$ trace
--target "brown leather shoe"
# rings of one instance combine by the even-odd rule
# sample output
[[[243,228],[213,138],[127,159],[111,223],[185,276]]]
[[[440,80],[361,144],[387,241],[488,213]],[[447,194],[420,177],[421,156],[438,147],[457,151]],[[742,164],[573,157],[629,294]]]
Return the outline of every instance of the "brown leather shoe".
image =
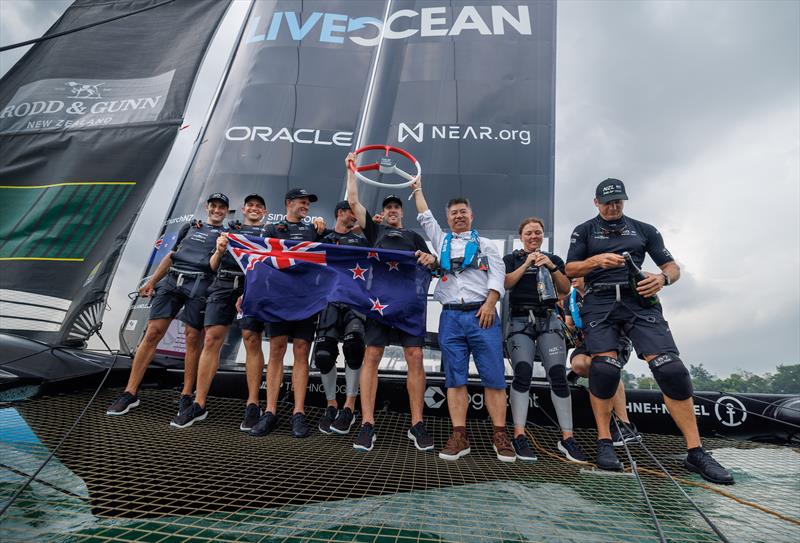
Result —
[[[508,436],[505,431],[494,433],[492,438],[493,448],[497,455],[497,459],[503,462],[515,462],[516,458],[516,454],[512,444]]]
[[[439,453],[439,458],[450,461],[454,461],[470,453],[471,451],[469,442],[464,434],[454,432],[452,433],[445,446]]]

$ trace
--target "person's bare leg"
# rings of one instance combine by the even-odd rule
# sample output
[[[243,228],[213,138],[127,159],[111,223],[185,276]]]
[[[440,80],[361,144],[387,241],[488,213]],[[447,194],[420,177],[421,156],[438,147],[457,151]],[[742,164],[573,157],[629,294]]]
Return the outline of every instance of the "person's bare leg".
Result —
[[[264,358],[262,346],[262,334],[251,330],[243,330],[242,337],[246,352],[246,370],[248,394],[247,403],[256,405],[260,407],[260,402],[259,395],[263,377],[264,369]]]
[[[192,395],[196,384],[199,359],[203,344],[203,331],[186,325],[184,326],[185,346],[184,371],[184,381],[181,395]]]
[[[614,412],[620,420],[627,424],[630,424],[627,412],[626,397],[623,381],[620,381],[617,391],[613,399],[613,408]]]
[[[136,351],[132,364],[131,370],[125,391],[135,396],[147,369],[152,360],[159,343],[166,333],[172,319],[165,318],[150,320],[145,333]]]
[[[663,395],[664,401],[673,419],[683,435],[688,449],[702,446],[694,410],[694,403],[691,397],[685,400],[676,400]],[[645,359],[648,363],[659,355],[646,355]]]
[[[201,406],[205,407],[209,390],[219,366],[219,362],[220,352],[228,332],[228,326],[224,325],[206,326],[202,352],[199,358],[195,402]]]
[[[453,427],[466,427],[466,418],[469,401],[467,391],[467,387],[465,386],[447,388],[447,395],[448,409]],[[488,397],[487,399],[487,407],[488,405]]]
[[[283,380],[283,362],[287,347],[288,341],[288,336],[277,336],[269,338],[269,350],[267,370],[267,411],[277,415],[277,405],[280,387]]]
[[[365,352],[365,356],[359,380],[361,397],[362,425],[364,423],[374,424],[374,414],[378,382],[378,367],[384,351],[384,347],[372,346],[367,346]]]
[[[304,413],[304,404],[307,390],[309,374],[309,355],[311,343],[305,340],[295,338],[293,341],[293,357],[292,378],[294,402],[294,408],[293,413]]]
[[[407,377],[407,389],[409,398],[411,417],[411,425],[415,425],[423,420],[424,396],[426,381],[426,377],[423,362],[423,355],[421,347],[404,347],[404,353],[408,368]]]
[[[484,394],[486,406],[492,420],[493,426],[498,427],[505,427],[506,421],[507,398],[505,389],[484,388]]]
[[[347,396],[343,408],[348,408],[352,411],[356,410],[355,409],[355,406],[356,396]]]

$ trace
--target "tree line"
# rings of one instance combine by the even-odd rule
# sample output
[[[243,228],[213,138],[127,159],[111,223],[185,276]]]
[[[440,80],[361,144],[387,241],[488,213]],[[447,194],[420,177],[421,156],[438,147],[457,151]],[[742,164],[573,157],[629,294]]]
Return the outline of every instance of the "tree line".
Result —
[[[800,394],[800,364],[788,365],[778,365],[775,372],[769,372],[762,374],[757,374],[741,370],[725,378],[719,378],[707,370],[702,363],[697,365],[688,365],[693,382],[694,389],[698,391],[712,391],[791,394]],[[623,371],[623,378],[626,388],[647,389],[657,390],[658,386],[652,376],[643,374],[638,376]]]

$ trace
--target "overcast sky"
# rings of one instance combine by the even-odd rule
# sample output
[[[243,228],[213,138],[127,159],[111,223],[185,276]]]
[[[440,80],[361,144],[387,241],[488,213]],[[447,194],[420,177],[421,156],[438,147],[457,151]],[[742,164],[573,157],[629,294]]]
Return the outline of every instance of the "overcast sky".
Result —
[[[624,180],[630,197],[625,214],[657,225],[682,268],[682,280],[660,296],[684,361],[705,366],[721,376],[742,369],[754,372],[773,371],[776,365],[800,363],[800,1],[644,1],[561,1],[558,8],[556,134],[556,253],[565,256],[571,229],[597,212],[592,203],[594,185],[608,176]],[[224,23],[202,72],[187,113],[188,128],[181,133],[153,192],[157,194],[173,194],[247,4],[239,1]],[[134,289],[167,211],[169,198],[150,198],[126,249],[111,295],[103,332],[116,343],[116,334],[127,307],[126,293]],[[72,2],[62,0],[0,0],[0,45],[40,36]],[[5,73],[25,50],[0,53],[0,73]],[[627,368],[641,374],[647,368],[637,361]]]

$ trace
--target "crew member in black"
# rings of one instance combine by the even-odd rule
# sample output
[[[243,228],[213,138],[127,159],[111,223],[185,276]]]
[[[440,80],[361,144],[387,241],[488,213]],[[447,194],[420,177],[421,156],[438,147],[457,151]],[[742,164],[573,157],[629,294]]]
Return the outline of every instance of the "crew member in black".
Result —
[[[537,460],[525,434],[529,403],[534,359],[537,352],[543,364],[551,390],[551,398],[562,433],[562,438],[557,444],[557,448],[568,460],[579,463],[586,463],[587,459],[573,435],[573,425],[571,396],[566,377],[566,347],[557,305],[557,293],[567,293],[570,287],[569,281],[564,273],[564,262],[559,256],[540,250],[544,237],[544,225],[542,219],[530,217],[522,221],[519,228],[519,235],[524,247],[504,256],[505,270],[505,288],[510,290],[510,318],[507,341],[507,349],[510,355],[514,376],[510,393],[510,403],[514,425],[514,438],[512,442],[518,459],[532,461]],[[538,288],[537,276],[543,266],[550,275],[556,291],[552,299],[543,300]]]
[[[571,370],[567,376],[568,380],[575,384],[580,376],[588,379],[591,357],[586,349],[586,345],[583,339],[582,321],[573,319],[572,304],[571,300],[574,295],[575,309],[578,313],[578,320],[583,305],[584,289],[584,278],[576,278],[571,281],[573,289],[564,301],[565,319],[565,324],[572,334],[575,342],[575,347],[569,357]],[[624,384],[621,379],[613,400],[613,412],[622,424],[611,424],[611,438],[614,446],[621,447],[625,443],[641,440],[641,436],[635,426],[629,419],[627,412],[627,404]],[[617,353],[617,359],[623,367],[626,365],[633,350],[631,340],[621,333]],[[577,327],[580,322],[581,327]]]
[[[185,324],[184,332],[185,337],[184,382],[179,405],[179,414],[192,405],[192,394],[196,379],[201,348],[207,290],[212,280],[211,256],[215,253],[217,237],[226,230],[223,224],[228,212],[229,200],[223,193],[214,193],[209,196],[206,205],[207,223],[197,220],[183,226],[177,237],[175,247],[160,263],[155,272],[139,290],[139,295],[143,297],[155,296],[151,305],[148,326],[143,338],[136,351],[125,391],[107,409],[107,415],[121,415],[139,405],[138,388],[161,340],[165,334],[171,322],[183,307],[180,320]]]
[[[664,400],[671,415],[686,440],[688,453],[684,466],[710,481],[723,484],[733,484],[733,475],[703,450],[694,413],[693,392],[690,375],[682,361],[659,303],[653,297],[664,287],[674,283],[680,278],[680,269],[665,246],[661,235],[655,227],[623,215],[624,200],[628,200],[623,183],[616,179],[606,179],[597,186],[594,202],[599,211],[598,216],[576,227],[572,233],[566,268],[569,277],[584,277],[587,286],[581,313],[587,350],[593,356],[589,372],[590,396],[598,431],[598,468],[618,470],[622,467],[614,452],[609,432],[610,416],[622,369],[617,350],[621,333],[630,338],[639,357],[647,361],[655,379],[664,394]],[[623,252],[629,253],[637,267],[641,268],[647,253],[663,272],[656,274],[645,272],[646,278],[639,281],[633,291]]]
[[[269,357],[267,369],[267,408],[259,420],[250,430],[250,434],[256,436],[264,436],[272,430],[277,423],[277,404],[279,391],[283,378],[283,362],[289,338],[293,337],[293,357],[292,380],[294,400],[294,409],[291,421],[293,436],[300,438],[307,437],[310,432],[305,420],[304,407],[308,379],[310,346],[314,338],[317,319],[316,315],[300,321],[286,321],[275,323],[269,323],[267,327],[269,335]],[[301,188],[292,188],[285,194],[286,218],[280,222],[266,225],[263,236],[274,238],[305,241],[318,241],[324,231],[324,222],[319,221],[309,222],[303,221],[308,215],[311,203],[316,202],[318,197]],[[248,318],[248,322],[242,324],[243,329],[258,333],[260,349],[260,328],[264,325]]]
[[[344,304],[333,302],[321,313],[316,333],[314,358],[315,364],[320,371],[327,402],[327,407],[319,422],[319,430],[327,435],[333,432],[341,435],[348,434],[355,419],[354,415],[355,401],[358,394],[360,370],[363,361],[365,349],[365,316]],[[336,223],[333,230],[327,231],[320,241],[324,243],[355,246],[368,246],[366,238],[351,231],[356,223],[356,218],[347,200],[338,202],[335,208]],[[341,338],[345,362],[346,400],[343,409],[339,410],[336,395],[338,343]]]
[[[210,259],[211,268],[216,270],[216,275],[207,292],[204,325],[204,343],[199,362],[195,402],[190,408],[177,415],[170,425],[183,429],[207,417],[206,402],[210,387],[219,365],[220,351],[227,336],[230,326],[237,319],[236,301],[243,291],[244,283],[244,274],[233,256],[227,251],[228,241],[228,233],[223,233],[216,239],[216,250]],[[247,196],[241,209],[244,217],[244,223],[231,221],[228,225],[231,233],[257,236],[261,236],[264,226],[262,222],[266,212],[265,200],[259,194],[252,194]],[[254,402],[247,405],[243,422],[240,426],[240,430],[248,430],[261,416],[257,393]],[[263,368],[248,360],[247,371],[248,381],[257,380],[260,385]]]
[[[378,367],[386,346],[390,344],[402,345],[407,365],[407,387],[410,405],[412,428],[406,433],[420,451],[433,450],[433,440],[426,430],[422,419],[426,378],[423,363],[424,336],[412,336],[398,329],[392,328],[372,319],[366,318],[366,351],[360,379],[362,419],[362,426],[354,442],[354,449],[365,451],[372,450],[376,438],[374,430],[374,411],[378,380]],[[378,248],[409,251],[415,251],[420,265],[434,266],[435,260],[423,238],[417,233],[403,228],[402,223],[403,214],[402,201],[398,196],[390,195],[383,199],[381,224],[376,224],[359,199],[356,179],[348,165],[355,160],[355,154],[349,153],[346,158],[348,201],[370,246]]]

